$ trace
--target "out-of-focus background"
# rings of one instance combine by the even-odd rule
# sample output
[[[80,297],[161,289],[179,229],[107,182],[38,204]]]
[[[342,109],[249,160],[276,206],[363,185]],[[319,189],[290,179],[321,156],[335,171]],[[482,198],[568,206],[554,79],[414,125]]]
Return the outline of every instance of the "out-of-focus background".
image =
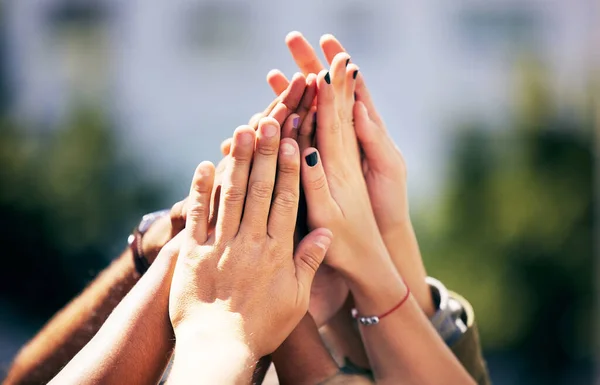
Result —
[[[283,42],[287,31],[300,30],[317,46],[320,34],[333,33],[342,41],[365,76],[379,108],[408,165],[412,214],[428,271],[473,303],[492,377],[495,384],[588,384],[594,382],[594,156],[593,96],[597,96],[598,38],[594,41],[599,9],[593,0],[330,1],[171,0],[167,1],[65,0],[10,0],[0,3],[0,245],[3,251],[0,272],[0,380],[16,352],[49,318],[124,249],[127,235],[143,213],[168,206],[185,195],[195,166],[204,159],[219,161],[219,143],[273,98],[264,76],[271,68],[279,68],[291,76],[296,68]]]

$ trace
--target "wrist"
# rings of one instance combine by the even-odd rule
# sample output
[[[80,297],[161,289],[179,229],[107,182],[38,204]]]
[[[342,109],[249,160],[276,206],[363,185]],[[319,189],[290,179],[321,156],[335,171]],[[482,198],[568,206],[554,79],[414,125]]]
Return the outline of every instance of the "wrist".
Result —
[[[170,217],[166,215],[156,220],[148,229],[142,238],[141,243],[142,254],[148,261],[151,265],[162,248],[175,234],[172,234],[172,229]]]
[[[348,286],[353,295],[356,309],[362,314],[378,314],[388,310],[398,303],[406,294],[408,289],[401,277],[391,262],[389,263],[372,264],[363,267],[362,273],[347,277]]]
[[[178,329],[176,337],[175,357],[170,377],[173,383],[195,383],[199,381],[205,383],[249,383],[258,360],[246,344],[237,339],[221,333],[216,329],[211,332],[200,331],[193,328]]]

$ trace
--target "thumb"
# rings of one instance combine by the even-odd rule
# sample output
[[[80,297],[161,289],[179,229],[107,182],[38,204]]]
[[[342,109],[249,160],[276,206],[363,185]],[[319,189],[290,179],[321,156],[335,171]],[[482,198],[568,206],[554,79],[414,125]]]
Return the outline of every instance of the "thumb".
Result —
[[[297,247],[294,258],[299,291],[298,296],[298,300],[307,307],[309,302],[311,286],[316,272],[323,261],[326,253],[330,246],[333,238],[331,231],[325,228],[319,228],[311,232],[303,238]]]
[[[364,152],[365,157],[370,168],[381,170],[387,163],[388,146],[389,137],[386,131],[370,119],[367,109],[364,103],[356,100],[353,111],[353,115],[356,135],[360,145]]]

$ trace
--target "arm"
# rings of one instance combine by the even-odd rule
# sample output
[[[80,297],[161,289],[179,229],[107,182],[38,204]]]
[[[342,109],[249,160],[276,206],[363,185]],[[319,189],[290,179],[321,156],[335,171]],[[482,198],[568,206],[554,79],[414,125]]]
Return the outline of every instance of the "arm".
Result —
[[[231,339],[226,336],[220,338],[214,337],[214,330],[218,330],[219,326],[214,326],[218,328],[206,333],[186,332],[179,334],[180,340],[175,350],[175,359],[167,383],[179,385],[204,383],[209,384],[248,384],[253,372],[256,359],[246,345],[235,339]]]
[[[359,325],[363,342],[377,382],[384,384],[394,384],[401,378],[408,383],[429,384],[449,383],[456,384],[469,384],[473,381],[437,333],[411,294],[408,300],[400,307],[382,319],[375,325]],[[358,274],[350,274],[349,285],[356,301],[356,307],[361,315],[377,315],[395,307],[401,299],[405,297],[407,288],[394,270],[382,263],[376,266],[372,259],[370,266]]]
[[[363,153],[362,167],[374,215],[380,232],[388,252],[397,270],[406,281],[419,305],[431,320],[439,333],[454,352],[463,365],[475,379],[488,378],[478,339],[470,337],[474,332],[469,324],[463,336],[456,343],[456,334],[448,329],[448,322],[440,322],[446,312],[439,309],[432,297],[432,292],[426,283],[426,273],[415,234],[410,220],[406,187],[406,166],[402,155],[389,135],[383,120],[377,111],[366,86],[362,74],[358,73],[355,87],[354,130]],[[299,32],[291,32],[286,38],[286,43],[295,61],[304,73],[318,73],[323,67],[310,44]],[[362,345],[348,346],[348,336],[355,334],[354,328],[339,328],[349,323],[348,314],[342,314],[336,326],[329,328],[331,336],[345,352],[346,357],[358,354],[355,362],[360,364]],[[328,63],[332,63],[335,56],[345,50],[337,39],[331,35],[324,35],[319,42]],[[273,70],[266,79],[277,94],[288,83],[284,75]],[[469,341],[469,352],[479,352],[473,360],[466,359],[472,355],[459,354],[455,346],[464,344],[465,339]],[[472,361],[476,361],[477,365],[471,365]],[[343,331],[342,336],[335,336]]]
[[[311,227],[327,226],[337,235],[327,257],[327,263],[343,274],[354,297],[358,311],[363,315],[380,315],[394,308],[408,292],[388,253],[373,212],[359,157],[359,150],[353,123],[353,115],[356,108],[353,97],[358,71],[355,63],[349,63],[349,55],[341,53],[334,58],[329,72],[323,71],[317,76],[317,121],[316,136],[319,149],[310,148],[304,153],[303,172],[303,185],[308,207],[308,222]],[[452,383],[461,384],[470,382],[470,378],[439,337],[413,297],[409,296],[404,306],[392,312],[377,325],[361,326],[361,333],[377,382],[392,383],[409,380],[422,384]]]
[[[45,384],[61,370],[88,342],[93,337],[116,306],[131,289],[140,277],[136,272],[131,251],[128,249],[106,269],[77,297],[68,304],[48,322],[40,332],[19,352],[10,369],[5,381],[5,385],[20,384]],[[145,255],[150,259],[156,256],[160,248],[170,238],[171,230],[171,225],[168,217],[164,217],[155,223],[144,237]]]
[[[223,176],[217,224],[214,233],[207,232],[210,195],[214,178],[214,167],[208,163],[202,163],[197,169],[192,186],[183,243],[176,267],[170,291],[169,312],[177,340],[174,366],[169,382],[178,383],[205,381],[209,383],[237,383],[250,380],[256,358],[272,353],[292,331],[307,311],[312,279],[331,241],[331,233],[324,229],[318,229],[305,236],[293,254],[292,244],[299,193],[299,153],[296,141],[283,139],[279,144],[279,127],[277,121],[271,118],[260,119],[258,133],[248,126],[238,128],[234,134],[231,147],[231,160]],[[234,368],[228,373],[223,372],[223,363],[234,361]],[[202,347],[217,349],[213,354]],[[256,190],[265,186],[270,189]],[[198,364],[204,357],[206,362]]]
[[[174,337],[168,315],[169,288],[178,250],[177,238],[165,246],[151,267],[114,310],[95,336],[91,340],[67,365],[51,382],[51,384],[89,384],[110,383],[157,384],[170,358],[174,342]]]
[[[299,324],[278,349],[274,352],[272,356],[277,372],[278,377],[281,385],[296,384],[318,384],[334,376],[339,372],[339,368],[324,345],[321,339],[317,328],[311,316],[307,313]]]

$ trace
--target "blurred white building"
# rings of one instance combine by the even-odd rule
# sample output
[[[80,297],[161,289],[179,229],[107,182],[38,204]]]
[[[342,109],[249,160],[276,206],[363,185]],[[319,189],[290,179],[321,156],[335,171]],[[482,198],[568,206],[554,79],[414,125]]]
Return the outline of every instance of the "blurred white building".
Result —
[[[525,53],[533,53],[547,65],[555,94],[564,102],[576,99],[591,75],[592,33],[595,12],[593,0],[536,0],[382,1],[354,0],[285,2],[281,1],[211,0],[129,1],[106,0],[8,0],[5,5],[8,71],[14,109],[21,117],[54,126],[76,103],[102,102],[130,148],[145,158],[148,172],[176,183],[176,194],[183,194],[195,164],[204,159],[218,160],[218,145],[237,125],[246,123],[249,116],[264,107],[273,96],[264,79],[267,72],[276,66],[290,75],[296,70],[283,42],[287,31],[300,30],[317,46],[321,33],[334,33],[342,41],[364,73],[391,132],[408,161],[411,191],[424,198],[434,194],[443,174],[445,156],[452,130],[461,119],[474,116],[501,122],[510,110],[515,84],[515,67]]]

